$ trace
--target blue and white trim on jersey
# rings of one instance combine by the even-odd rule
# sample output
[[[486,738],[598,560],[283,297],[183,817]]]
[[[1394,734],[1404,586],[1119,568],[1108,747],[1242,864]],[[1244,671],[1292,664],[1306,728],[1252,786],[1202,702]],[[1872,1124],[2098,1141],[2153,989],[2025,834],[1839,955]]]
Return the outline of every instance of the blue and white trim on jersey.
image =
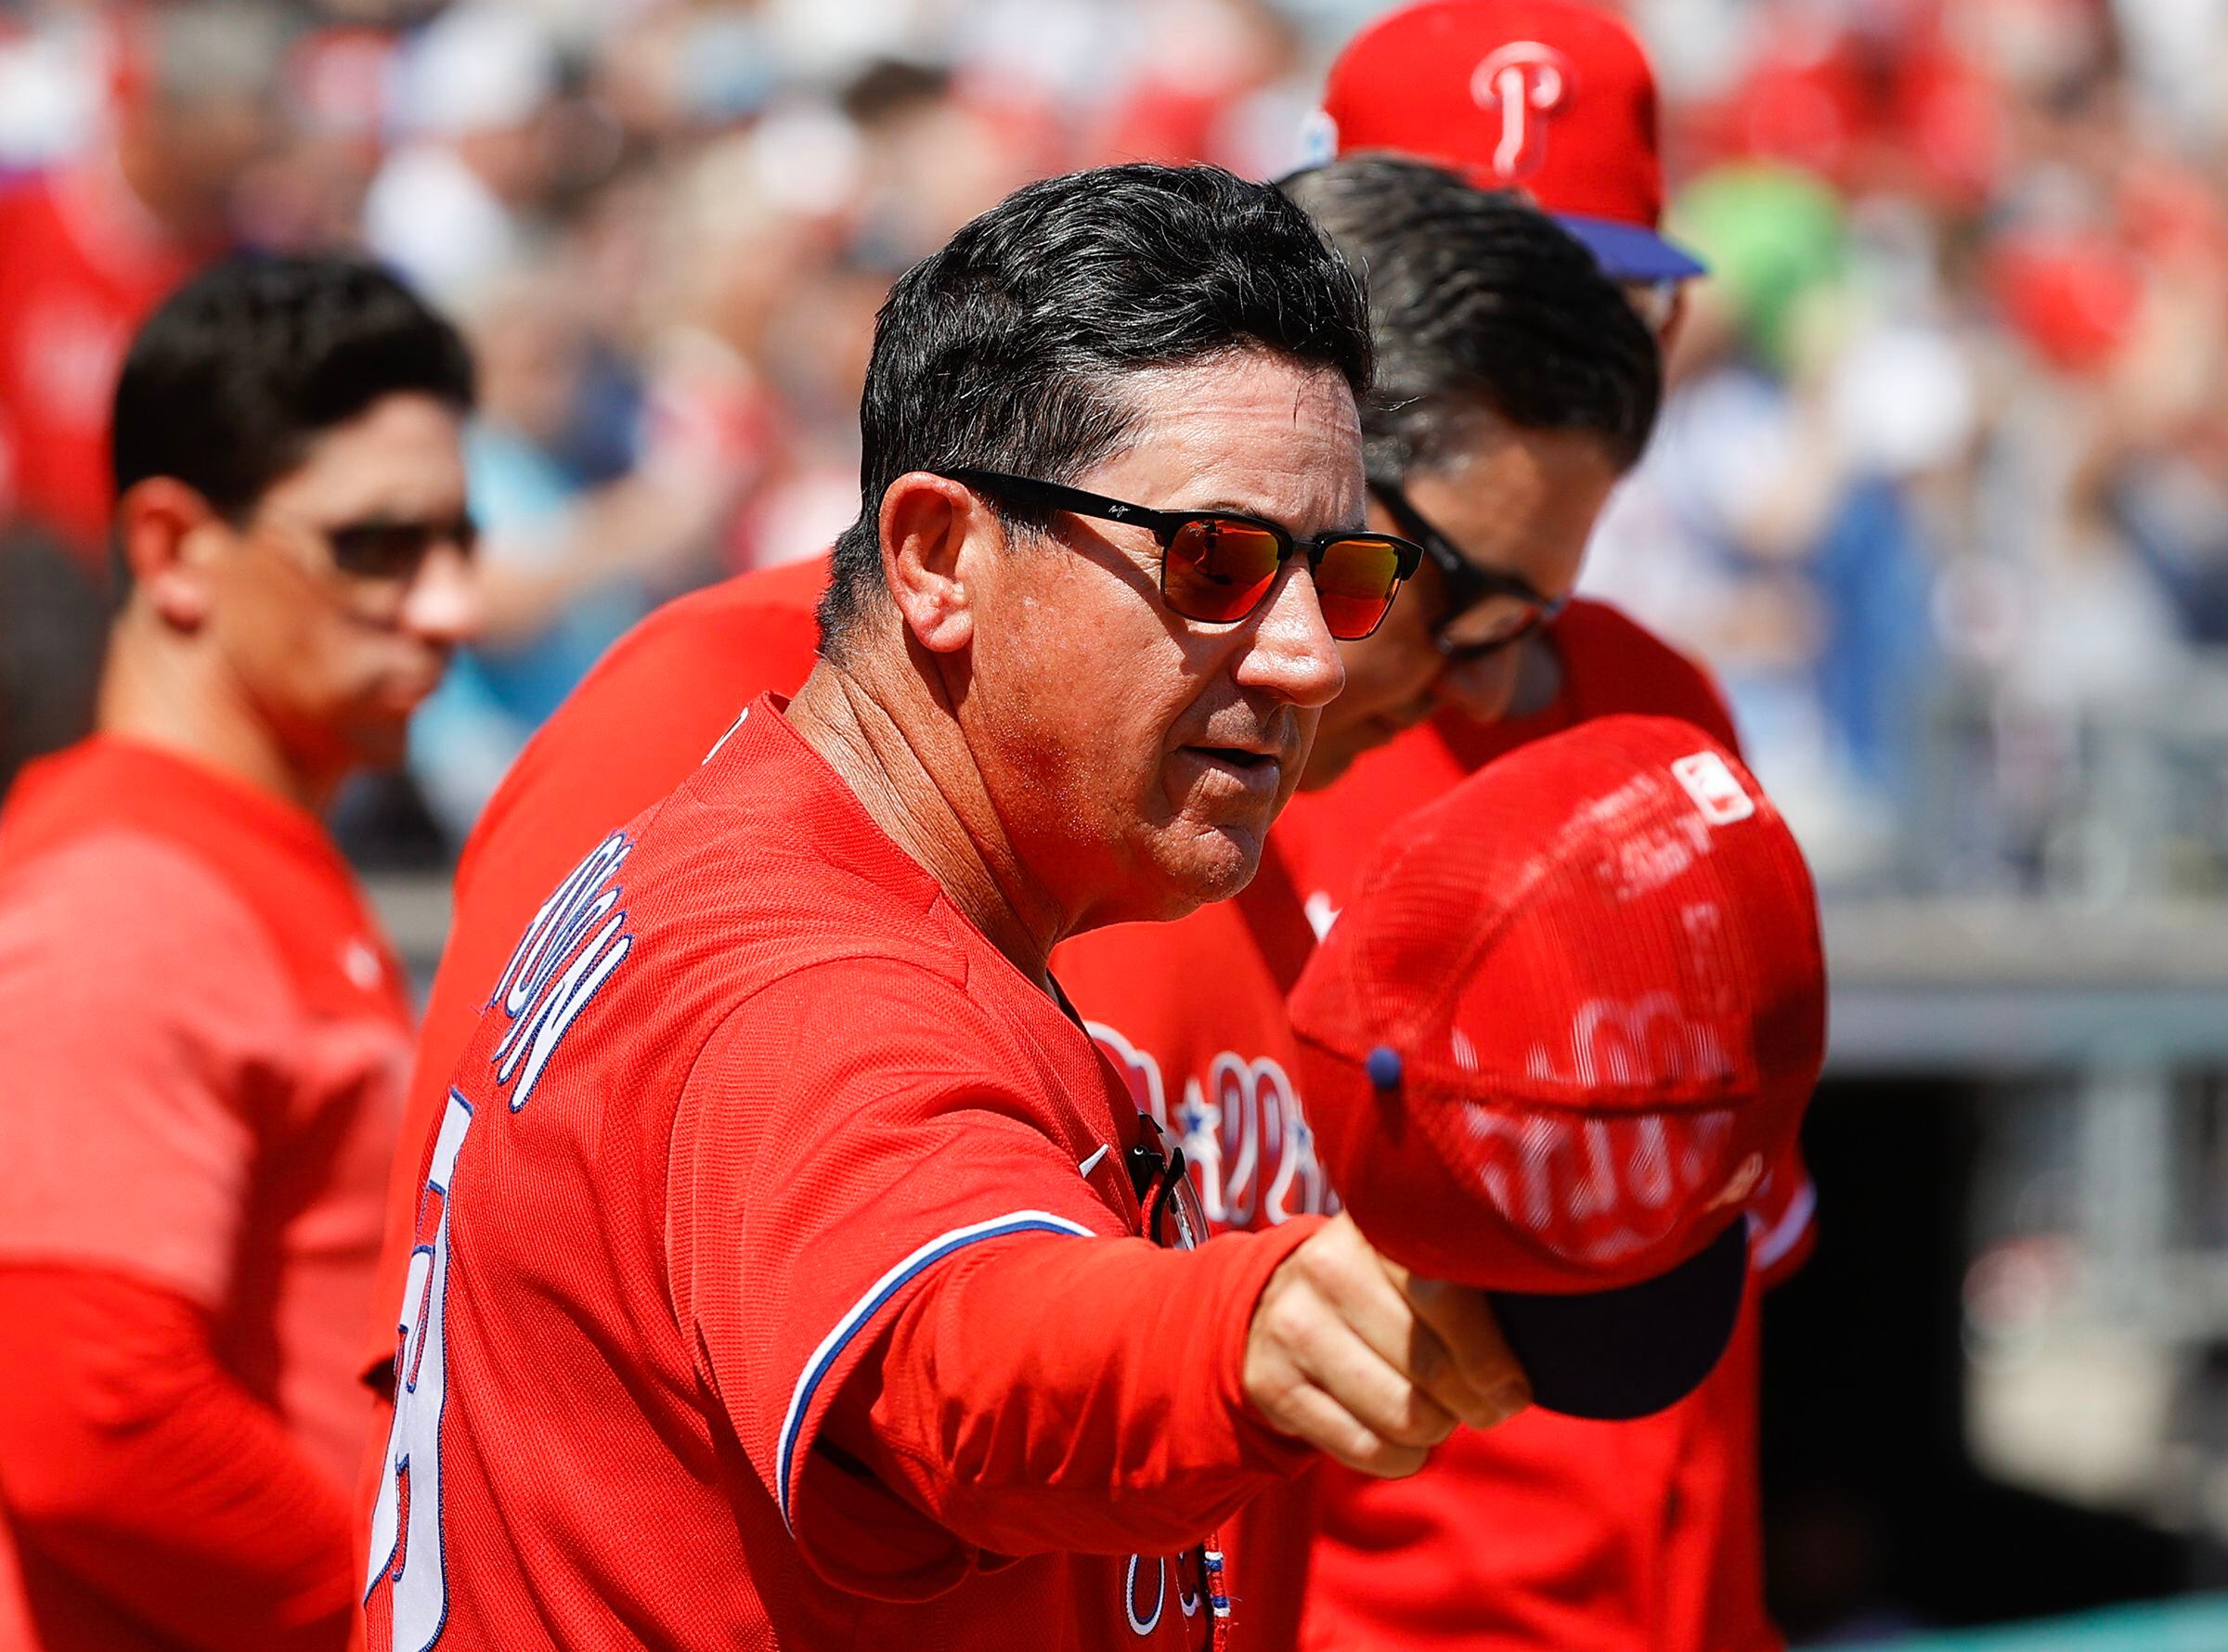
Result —
[[[1094,1231],[1069,1219],[1040,1210],[1025,1210],[956,1228],[928,1241],[887,1271],[837,1323],[813,1352],[797,1384],[782,1426],[777,1455],[779,1502],[785,1527],[789,1528],[795,1453],[810,1407],[817,1389],[851,1340],[906,1284],[933,1264],[974,1243],[1032,1231],[1091,1238]]]

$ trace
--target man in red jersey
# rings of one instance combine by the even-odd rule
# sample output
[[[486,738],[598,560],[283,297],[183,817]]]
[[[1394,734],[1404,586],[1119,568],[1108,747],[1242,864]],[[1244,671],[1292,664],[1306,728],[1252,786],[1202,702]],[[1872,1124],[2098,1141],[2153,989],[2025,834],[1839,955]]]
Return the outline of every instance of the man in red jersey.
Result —
[[[402,1298],[395,1416],[372,1515],[367,1618],[372,1646],[1102,1646],[1223,1643],[1229,1602],[1215,1524],[1322,1452],[1369,1474],[1411,1473],[1458,1422],[1495,1423],[1528,1398],[1480,1296],[1415,1284],[1340,1218],[1207,1242],[1180,1167],[1099,1056],[1046,969],[1061,937],[1105,923],[1170,917],[1244,886],[1341,673],[1333,639],[1371,630],[1422,552],[1364,528],[1356,395],[1367,386],[1368,334],[1360,286],[1289,200],[1211,169],[1136,165],[1050,180],[1017,192],[900,279],[879,320],[862,408],[862,515],[837,544],[817,665],[794,701],[755,700],[677,792],[606,837],[542,905],[500,972],[422,1155],[417,1244]]]
[[[317,812],[352,768],[398,759],[408,719],[474,620],[460,434],[473,380],[458,334],[383,273],[341,259],[224,265],[180,290],[137,335],[115,394],[116,530],[132,584],[113,626],[96,736],[24,771],[0,820],[0,1159],[8,1168],[0,1224],[0,1648],[341,1647],[354,1605],[348,1495],[369,1416],[355,1364],[409,1042],[400,973]]]
[[[1324,1207],[1325,1194],[1277,1041],[1285,1038],[1279,984],[1297,974],[1315,936],[1301,897],[1322,917],[1388,825],[1503,749],[1598,715],[1634,709],[1682,716],[1732,744],[1729,719],[1703,672],[1610,608],[1574,598],[1552,622],[1512,647],[1443,653],[1434,633],[1449,604],[1436,564],[1370,641],[1346,650],[1350,681],[1318,729],[1318,781],[1444,706],[1360,767],[1389,764],[1387,780],[1302,797],[1279,826],[1262,873],[1237,904],[1208,908],[1171,930],[1104,931],[1063,950],[1058,969],[1152,1111],[1179,1127],[1216,1126],[1187,1142],[1217,1221],[1243,1228]],[[459,879],[457,919],[434,992],[412,1090],[413,1142],[439,1108],[448,1070],[515,937],[549,888],[626,810],[653,801],[718,738],[739,701],[797,681],[805,668],[803,607],[820,574],[817,566],[748,577],[672,605],[620,645],[527,749],[469,845]],[[1529,1417],[1494,1439],[1535,1434],[1532,1451],[1488,1470],[1537,1492],[1522,1523],[1531,1544],[1496,1543],[1499,1584],[1479,1584],[1459,1554],[1445,1557],[1455,1599],[1574,1602],[1581,1633],[1641,1633],[1665,1575],[1683,1580],[1675,1598],[1716,1604],[1722,1621],[1763,1624],[1754,1486],[1755,1315],[1749,1310],[1726,1358],[1701,1392],[1655,1422],[1611,1426]],[[1507,419],[1509,395],[1537,389],[1520,347],[1503,370],[1472,368],[1488,390],[1431,381],[1431,338],[1409,344],[1425,420],[1460,404],[1462,438],[1426,466],[1394,444],[1384,467],[1412,511],[1432,511],[1442,549],[1487,574],[1516,574],[1535,595],[1496,599],[1462,618],[1484,642],[1569,592],[1595,512],[1649,422],[1630,407],[1555,429],[1560,416],[1534,410],[1534,431]],[[1250,1646],[1290,1645],[1312,1519],[1303,1496],[1284,1492],[1253,1503],[1244,1516],[1241,1639]],[[1573,105],[1576,117],[1646,136],[1608,147],[1646,177],[1596,211],[1652,213],[1660,200],[1652,121],[1614,97]],[[1613,312],[1575,349],[1598,380],[1653,378],[1645,340]],[[1783,1260],[1806,1228],[1807,1183],[1796,1169],[1773,1174],[1755,1258]],[[1496,282],[1473,277],[1465,256],[1409,251],[1404,260],[1372,259],[1376,290],[1469,279],[1489,305]],[[408,1164],[392,1187],[382,1290],[399,1288],[420,1183]],[[1665,1555],[1644,1547],[1640,1503],[1623,1489],[1645,1481],[1688,1507]],[[366,1366],[391,1364],[393,1324],[374,1327]],[[1561,243],[1548,243],[1550,280],[1576,292]],[[1341,855],[1298,853],[1317,820]],[[1563,349],[1574,347],[1569,316],[1543,323]],[[1439,1458],[1470,1455],[1478,1442],[1462,1435]]]
[[[1482,747],[1509,738],[1493,721],[1520,690],[1514,666],[1525,639],[1553,613],[1557,639],[1574,628],[1595,645],[1592,671],[1555,681],[1555,727],[1620,706],[1617,694],[1654,679],[1656,705],[1703,724],[1729,744],[1731,732],[1701,675],[1611,612],[1568,601],[1592,522],[1616,480],[1639,457],[1653,420],[1661,377],[1649,332],[1582,247],[1514,196],[1479,191],[1441,168],[1388,156],[1355,156],[1285,183],[1369,280],[1380,387],[1364,419],[1376,513],[1418,515],[1437,554],[1373,636],[1343,646],[1348,686],[1324,714],[1302,787],[1328,787],[1361,754],[1417,738],[1411,731],[1443,703],[1464,708],[1467,737]],[[1316,943],[1322,901],[1310,911],[1293,819],[1317,797],[1305,792],[1277,827],[1254,883],[1237,898],[1169,925],[1112,927],[1069,942],[1055,963],[1108,1053],[1131,1075],[1135,1099],[1180,1136],[1212,1220],[1249,1228],[1333,1207],[1305,1115],[1284,997]],[[1535,1411],[1495,1434],[1520,1443],[1500,1467],[1577,1488],[1610,1465],[1639,1460],[1649,1439],[1677,1423],[1582,1424]],[[1295,1644],[1317,1515],[1303,1496],[1262,1501],[1239,1516],[1237,1540],[1277,1586],[1254,1614],[1267,1646]],[[1546,1527],[1531,1510],[1519,1521],[1477,1523],[1480,1542],[1510,1561],[1497,1593],[1520,1600],[1541,1585],[1516,1562],[1584,1524],[1567,1516]],[[1433,794],[1414,786],[1395,796],[1364,795],[1388,826]],[[1580,1644],[1614,1616],[1597,1596],[1577,1623]],[[1349,863],[1362,871],[1396,847],[1396,831]],[[1461,777],[1458,768],[1430,781],[1442,793]],[[1327,793],[1339,804],[1353,781]]]
[[[1607,1652],[1765,1652],[1781,1644],[1764,1609],[1757,1478],[1757,1293],[1798,1266],[1810,1241],[1811,1182],[1794,1150],[1770,1171],[1749,1207],[1753,1286],[1732,1345],[1708,1381],[1686,1400],[1647,1422],[1608,1426],[1538,1413],[1488,1442],[1462,1436],[1416,1481],[1391,1493],[1331,1475],[1311,1582],[1307,1642],[1315,1646],[1443,1644],[1498,1648],[1601,1647]],[[1522,187],[1584,242],[1661,337],[1677,328],[1681,287],[1701,266],[1656,232],[1662,197],[1652,79],[1639,44],[1613,15],[1574,0],[1431,0],[1383,18],[1350,44],[1333,69],[1325,101],[1341,151],[1384,148],[1445,161],[1480,184]],[[1379,749],[1357,753],[1342,783],[1305,795],[1278,829],[1314,927],[1328,923],[1405,816],[1501,752],[1590,717],[1622,711],[1679,715],[1732,745],[1730,720],[1713,684],[1688,661],[1610,608],[1578,599],[1494,656],[1451,663],[1435,686],[1428,718]],[[1493,524],[1444,481],[1421,473],[1381,501],[1389,514],[1554,596],[1570,590],[1556,568],[1494,536]],[[1509,1524],[1489,1533],[1471,1516],[1482,1498],[1510,1509]],[[1327,724],[1317,749],[1325,768],[1338,759],[1338,730]],[[1430,593],[1419,589],[1408,619],[1427,617]]]
[[[819,565],[745,577],[671,605],[620,644],[528,747],[474,833],[459,872],[457,918],[426,1020],[406,1140],[420,1141],[446,1096],[446,1078],[512,946],[548,891],[626,810],[654,802],[721,736],[739,700],[797,683],[809,664],[808,607],[825,572]],[[1441,249],[1439,269],[1467,271],[1485,318],[1470,317],[1470,382],[1427,402],[1457,403],[1501,510],[1478,501],[1462,513],[1495,555],[1532,559],[1537,577],[1568,587],[1600,499],[1644,438],[1653,407],[1656,365],[1646,335],[1577,252],[1529,208],[1473,192],[1426,168],[1380,165],[1354,172],[1351,188],[1380,195]],[[1206,908],[1172,929],[1111,929],[1064,949],[1058,971],[1076,974],[1085,1013],[1152,1031],[1153,1061],[1111,1030],[1103,1040],[1132,1072],[1138,1100],[1182,1129],[1215,1108],[1221,1129],[1189,1137],[1217,1223],[1250,1228],[1327,1207],[1276,1040],[1285,1039],[1281,985],[1297,973],[1315,939],[1280,855],[1237,903]],[[1239,1641],[1250,1646],[1291,1645],[1313,1519],[1303,1488],[1256,1499],[1242,1517]],[[1445,665],[1425,621],[1396,607],[1377,638],[1347,648],[1355,726],[1380,740],[1382,716],[1429,710]],[[1680,713],[1731,736],[1702,674],[1609,611],[1575,603],[1557,626],[1639,653],[1628,678],[1641,703]],[[392,1188],[382,1291],[399,1292],[421,1177],[413,1162]],[[1431,277],[1378,268],[1380,298],[1405,278],[1414,303],[1447,303]],[[1197,936],[1198,967],[1173,970],[1155,936]],[[1617,705],[1591,669],[1578,676],[1585,716]],[[368,1369],[392,1366],[395,1330],[378,1325],[365,1352]],[[1407,600],[1444,604],[1437,570],[1426,570]],[[1490,698],[1502,664],[1489,654],[1476,663]],[[1359,741],[1341,735],[1333,773]],[[1401,373],[1429,371],[1409,347]],[[1326,723],[1341,717],[1344,697],[1325,711]],[[1176,1078],[1156,1105],[1162,1070]]]

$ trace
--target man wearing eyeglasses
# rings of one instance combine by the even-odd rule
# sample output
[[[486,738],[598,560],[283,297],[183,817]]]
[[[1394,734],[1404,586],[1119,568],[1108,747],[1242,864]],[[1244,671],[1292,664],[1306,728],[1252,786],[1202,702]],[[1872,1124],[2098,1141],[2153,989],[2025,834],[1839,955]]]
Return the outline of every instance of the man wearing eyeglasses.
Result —
[[[1493,1425],[1529,1399],[1482,1297],[1412,1283],[1340,1218],[1206,1243],[1180,1162],[1098,1054],[1047,965],[1062,937],[1106,923],[1172,918],[1245,886],[1341,674],[1337,643],[1375,628],[1421,550],[1366,525],[1356,398],[1368,385],[1367,316],[1358,282],[1289,200],[1213,169],[1130,165],[1049,180],[1017,192],[900,278],[880,317],[862,404],[861,516],[836,544],[817,664],[793,700],[754,699],[671,795],[608,832],[547,897],[498,972],[421,1156],[414,1254],[399,1301],[395,1413],[372,1503],[365,1611],[372,1646],[682,1646],[1067,1647],[1225,1645],[1244,1563],[1209,1534],[1237,1508],[1325,1453],[1370,1474],[1407,1474],[1460,1422]]]
[[[1814,1192],[1798,1150],[1788,1152],[1748,1202],[1751,1278],[1735,1339],[1703,1387],[1656,1418],[1607,1429],[1534,1412],[1519,1428],[1457,1439],[1425,1476],[1390,1490],[1331,1476],[1309,1588],[1310,1649],[1387,1644],[1526,1649],[1581,1644],[1623,1652],[1772,1652],[1783,1643],[1764,1608],[1757,1464],[1758,1310],[1761,1293],[1799,1268],[1813,1239]],[[1705,273],[1697,258],[1659,232],[1664,191],[1652,72],[1633,30],[1611,10],[1578,0],[1423,0],[1377,19],[1347,45],[1328,75],[1321,133],[1344,167],[1388,150],[1450,167],[1481,187],[1522,190],[1583,244],[1661,343],[1677,334],[1686,283]],[[1673,714],[1738,750],[1729,714],[1709,678],[1664,641],[1607,605],[1574,597],[1561,615],[1467,665],[1453,652],[1409,729],[1353,759],[1340,783],[1307,791],[1280,824],[1278,839],[1314,930],[1327,923],[1400,833],[1403,820],[1501,754],[1604,714]],[[1497,535],[1508,474],[1423,464],[1394,497],[1375,489],[1385,524],[1441,537],[1495,574],[1518,575],[1548,598],[1570,592],[1587,535],[1523,544]],[[1429,570],[1418,580],[1415,615],[1441,614],[1441,643],[1453,640],[1455,602],[1434,603]],[[1487,1537],[1470,1512],[1486,1498],[1511,1511],[1506,1530]],[[1310,781],[1332,778],[1339,732],[1328,718]]]
[[[1143,1108],[1166,1122],[1194,1165],[1208,1218],[1225,1228],[1263,1228],[1336,1206],[1315,1151],[1285,999],[1332,914],[1306,903],[1309,849],[1323,857],[1345,847],[1294,832],[1294,817],[1355,764],[1416,732],[1441,706],[1458,707],[1480,744],[1525,738],[1525,719],[1503,722],[1525,683],[1524,651],[1549,625],[1593,626],[1599,642],[1632,652],[1638,629],[1612,613],[1568,600],[1592,525],[1612,488],[1645,446],[1661,394],[1657,353],[1647,329],[1582,246],[1517,196],[1479,190],[1446,170],[1391,156],[1354,156],[1282,184],[1368,281],[1380,379],[1362,418],[1372,521],[1425,551],[1418,577],[1371,635],[1341,644],[1347,684],[1323,713],[1294,807],[1276,827],[1258,876],[1238,897],[1170,924],[1116,926],[1075,938],[1055,965]],[[1243,1632],[1249,1647],[1296,1646],[1316,1529],[1318,1473],[1303,1487],[1249,1505],[1233,1542],[1264,1588]],[[1550,1488],[1564,1470],[1582,1486],[1588,1462],[1567,1437],[1589,1432],[1605,1444],[1655,1424],[1576,1424],[1534,1413],[1457,1450],[1480,1456],[1509,1434],[1555,1437],[1525,1463]],[[1567,1531],[1571,1517],[1479,1516],[1494,1500],[1485,1492],[1464,1517],[1494,1555],[1530,1553],[1544,1525]],[[1729,743],[1731,733],[1700,674],[1679,662],[1654,708],[1701,724]],[[1597,1598],[1574,1608],[1559,1645],[1590,1645],[1613,1618]],[[1612,708],[1557,686],[1548,694],[1570,723]],[[1524,1611],[1532,1579],[1512,1574],[1484,1611]],[[1379,857],[1400,853],[1397,826],[1377,841]],[[1380,1565],[1405,1564],[1400,1544]],[[1402,792],[1410,809],[1430,797]]]
[[[352,1357],[381,1233],[381,1197],[410,1046],[403,981],[356,884],[317,819],[345,775],[400,757],[408,719],[475,620],[460,433],[473,392],[470,361],[456,331],[383,273],[349,260],[300,258],[224,264],[186,285],[133,342],[114,398],[115,535],[125,591],[110,636],[96,735],[21,774],[0,822],[0,1646],[91,1652],[190,1646],[342,1647],[353,1607],[349,1495],[369,1416]]]

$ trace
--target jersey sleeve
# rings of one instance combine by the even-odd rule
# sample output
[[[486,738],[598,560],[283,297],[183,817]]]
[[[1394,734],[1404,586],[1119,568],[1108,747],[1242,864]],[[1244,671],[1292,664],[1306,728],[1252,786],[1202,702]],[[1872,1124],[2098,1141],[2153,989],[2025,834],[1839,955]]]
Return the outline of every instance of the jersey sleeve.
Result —
[[[982,1517],[981,1504],[1043,1510],[1042,1443],[1009,1452],[1056,1421],[1073,1455],[1115,1450],[1070,1410],[1062,1419],[1038,1413],[1081,1386],[1045,1357],[1141,1288],[1144,1271],[1186,1261],[1130,1238],[1135,1213],[1120,1167],[1122,1143],[1091,1143],[999,1058],[1022,1063],[1009,1033],[950,983],[915,965],[874,961],[807,969],[760,991],[731,1016],[699,1059],[678,1115],[668,1169],[669,1255],[677,1312],[747,1456],[810,1565],[836,1584],[887,1599],[926,1599],[995,1555],[1064,1545],[1049,1526],[1026,1545],[1016,1524]],[[827,1433],[832,1405],[848,1392],[851,1423],[873,1434],[863,1460]],[[1265,1484],[1273,1446],[1250,1438],[1251,1485]],[[896,1465],[924,1456],[946,1459],[918,1476]],[[1117,1501],[1102,1475],[1095,1503]]]
[[[0,1110],[0,1163],[7,1166],[8,1195],[0,1211],[0,1261],[92,1266],[171,1290],[205,1310],[221,1307],[229,1288],[262,1110],[278,1104],[294,992],[269,938],[217,876],[175,847],[134,833],[99,833],[16,869],[0,907],[0,1063],[8,1098]]]
[[[306,1460],[278,1415],[248,1394],[222,1367],[210,1346],[207,1316],[172,1294],[97,1271],[0,1267],[0,1496],[29,1562],[57,1568],[180,1647],[260,1647],[271,1652],[330,1652],[343,1645],[355,1600],[348,1566],[348,1518],[343,1492]]]

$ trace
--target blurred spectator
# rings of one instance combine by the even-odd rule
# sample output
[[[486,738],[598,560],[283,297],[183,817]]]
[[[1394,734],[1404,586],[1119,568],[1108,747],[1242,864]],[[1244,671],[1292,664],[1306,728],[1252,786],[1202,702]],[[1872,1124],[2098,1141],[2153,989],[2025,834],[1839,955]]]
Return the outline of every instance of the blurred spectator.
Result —
[[[276,142],[273,94],[287,27],[279,8],[253,0],[181,0],[181,4],[106,13],[105,50],[96,60],[110,85],[105,131],[83,152],[0,188],[0,514],[28,519],[60,536],[94,569],[105,553],[110,488],[106,450],[108,402],[131,330],[169,289],[231,238],[233,191],[240,178]]]
[[[395,122],[402,138],[373,183],[364,207],[366,237],[371,249],[429,291],[449,302],[518,258],[525,250],[525,211],[537,200],[548,177],[550,117],[562,72],[557,49],[532,11],[483,0],[447,11],[420,36],[399,65],[401,89]]]
[[[732,500],[733,474],[689,451],[678,434],[662,447],[648,445],[638,382],[600,381],[591,368],[596,354],[571,268],[562,255],[485,278],[460,311],[480,368],[481,404],[464,442],[471,496],[480,526],[483,618],[479,642],[464,655],[420,722],[415,767],[437,819],[460,840],[513,755],[602,652],[656,601],[705,574],[712,532]],[[597,410],[583,407],[600,391],[618,405],[602,412],[617,429],[598,429]]]
[[[350,1563],[348,1493],[369,1417],[349,1347],[365,1317],[409,1046],[404,977],[317,817],[349,771],[398,759],[408,719],[474,617],[460,437],[473,374],[460,339],[389,276],[350,259],[236,260],[198,277],[161,307],[134,341],[114,401],[117,534],[129,583],[112,629],[95,735],[26,770],[0,815],[0,1155],[9,1172],[0,1239],[0,1644],[77,1652],[232,1646],[304,1652],[344,1646],[361,1581]]]

